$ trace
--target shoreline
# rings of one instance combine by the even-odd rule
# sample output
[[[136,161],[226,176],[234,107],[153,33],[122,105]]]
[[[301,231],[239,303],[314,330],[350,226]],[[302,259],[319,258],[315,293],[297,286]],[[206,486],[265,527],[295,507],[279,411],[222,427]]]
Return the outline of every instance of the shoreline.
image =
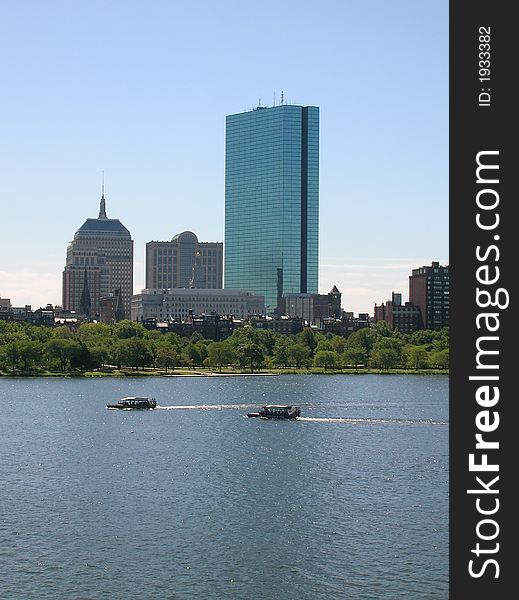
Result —
[[[449,370],[437,369],[390,369],[386,370],[376,369],[343,370],[305,369],[276,369],[251,373],[247,372],[221,372],[201,371],[195,372],[191,371],[175,372],[154,371],[150,370],[134,371],[123,370],[119,371],[49,372],[40,373],[28,372],[20,372],[12,373],[0,372],[0,378],[102,378],[106,377],[119,378],[164,377],[183,378],[181,377],[201,378],[244,377],[267,377],[289,375],[417,375],[449,375]]]

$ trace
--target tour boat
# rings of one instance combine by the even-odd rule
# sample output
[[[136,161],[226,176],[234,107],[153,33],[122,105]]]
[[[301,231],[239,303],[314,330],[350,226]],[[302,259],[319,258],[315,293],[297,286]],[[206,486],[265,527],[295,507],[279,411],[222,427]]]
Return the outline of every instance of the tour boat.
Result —
[[[152,409],[156,408],[157,404],[156,400],[154,398],[142,397],[137,397],[133,396],[123,398],[114,404],[107,404],[107,408],[114,409]]]
[[[247,417],[258,417],[268,419],[294,419],[300,416],[301,411],[299,406],[285,405],[266,405],[261,407],[259,411],[247,413]]]

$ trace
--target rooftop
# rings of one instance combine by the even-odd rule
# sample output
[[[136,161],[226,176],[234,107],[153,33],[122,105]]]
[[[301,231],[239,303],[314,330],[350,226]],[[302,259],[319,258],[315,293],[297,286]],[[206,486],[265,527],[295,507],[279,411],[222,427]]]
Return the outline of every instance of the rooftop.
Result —
[[[76,235],[80,234],[99,233],[107,233],[129,236],[131,235],[128,229],[117,219],[100,219],[88,218],[76,233]]]
[[[76,232],[75,237],[94,234],[105,234],[121,236],[130,238],[131,235],[128,229],[117,219],[108,219],[106,215],[106,201],[103,193],[100,202],[100,209],[98,219],[88,218],[80,228]]]

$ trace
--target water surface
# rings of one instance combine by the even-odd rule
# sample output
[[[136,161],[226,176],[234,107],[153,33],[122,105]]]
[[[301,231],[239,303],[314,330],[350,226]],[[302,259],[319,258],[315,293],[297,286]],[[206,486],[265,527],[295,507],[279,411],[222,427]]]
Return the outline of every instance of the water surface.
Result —
[[[274,377],[99,379],[0,379],[0,566],[0,596],[4,599],[66,599],[299,600],[444,599],[448,598],[448,379],[444,376],[315,375]],[[274,422],[243,417],[248,410],[264,403],[289,403],[301,405],[303,420]],[[153,411],[109,411],[104,405],[126,395],[153,395],[164,408]]]

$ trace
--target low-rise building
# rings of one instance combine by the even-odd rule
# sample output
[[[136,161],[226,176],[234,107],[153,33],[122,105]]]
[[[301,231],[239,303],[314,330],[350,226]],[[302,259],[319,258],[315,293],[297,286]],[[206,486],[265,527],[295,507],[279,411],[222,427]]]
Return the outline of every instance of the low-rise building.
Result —
[[[31,305],[27,305],[23,306],[11,306],[9,310],[5,314],[6,320],[18,322],[28,322],[32,314],[32,309]]]
[[[0,312],[8,312],[11,308],[11,302],[10,298],[1,298],[0,296]]]
[[[285,335],[295,335],[303,331],[304,325],[304,320],[301,318],[284,316],[280,317],[274,317],[259,315],[249,317],[249,323],[255,328],[268,330]]]
[[[55,321],[54,308],[52,304],[47,304],[45,308],[41,307],[31,312],[31,313],[28,317],[28,322],[33,325],[41,325],[51,327],[55,325]]]
[[[142,321],[142,325],[149,330],[156,330],[162,333],[172,332],[184,337],[190,337],[194,333],[198,333],[206,339],[216,341],[223,341],[232,335],[235,327],[235,323],[232,317],[221,317],[217,314],[203,315],[194,315],[190,314],[185,322],[177,322],[165,321],[159,322],[153,318],[149,318]]]
[[[423,328],[422,316],[420,308],[411,302],[406,302],[402,306],[402,294],[392,292],[392,299],[378,306],[375,303],[374,314],[375,322],[386,321],[392,328],[396,329],[402,333],[411,333]]]
[[[321,329],[324,333],[330,333],[347,337],[352,333],[361,329],[371,327],[372,321],[368,313],[360,313],[355,318],[352,312],[345,312],[340,319],[329,317],[322,320]]]
[[[327,294],[289,293],[283,295],[281,305],[281,314],[294,318],[302,319],[310,325],[321,325],[322,320],[328,317],[341,318],[341,294],[335,285],[332,290]]]
[[[122,300],[121,289],[116,289],[113,293],[103,296],[99,300],[99,317],[101,322],[107,324],[112,324],[124,319],[125,315]]]
[[[140,294],[132,296],[132,319],[141,322],[152,317],[158,321],[171,321],[184,322],[190,315],[211,315],[212,313],[222,315],[231,315],[239,319],[246,319],[251,315],[264,313],[264,297],[245,291],[229,289],[168,288],[170,289],[143,289]]]

